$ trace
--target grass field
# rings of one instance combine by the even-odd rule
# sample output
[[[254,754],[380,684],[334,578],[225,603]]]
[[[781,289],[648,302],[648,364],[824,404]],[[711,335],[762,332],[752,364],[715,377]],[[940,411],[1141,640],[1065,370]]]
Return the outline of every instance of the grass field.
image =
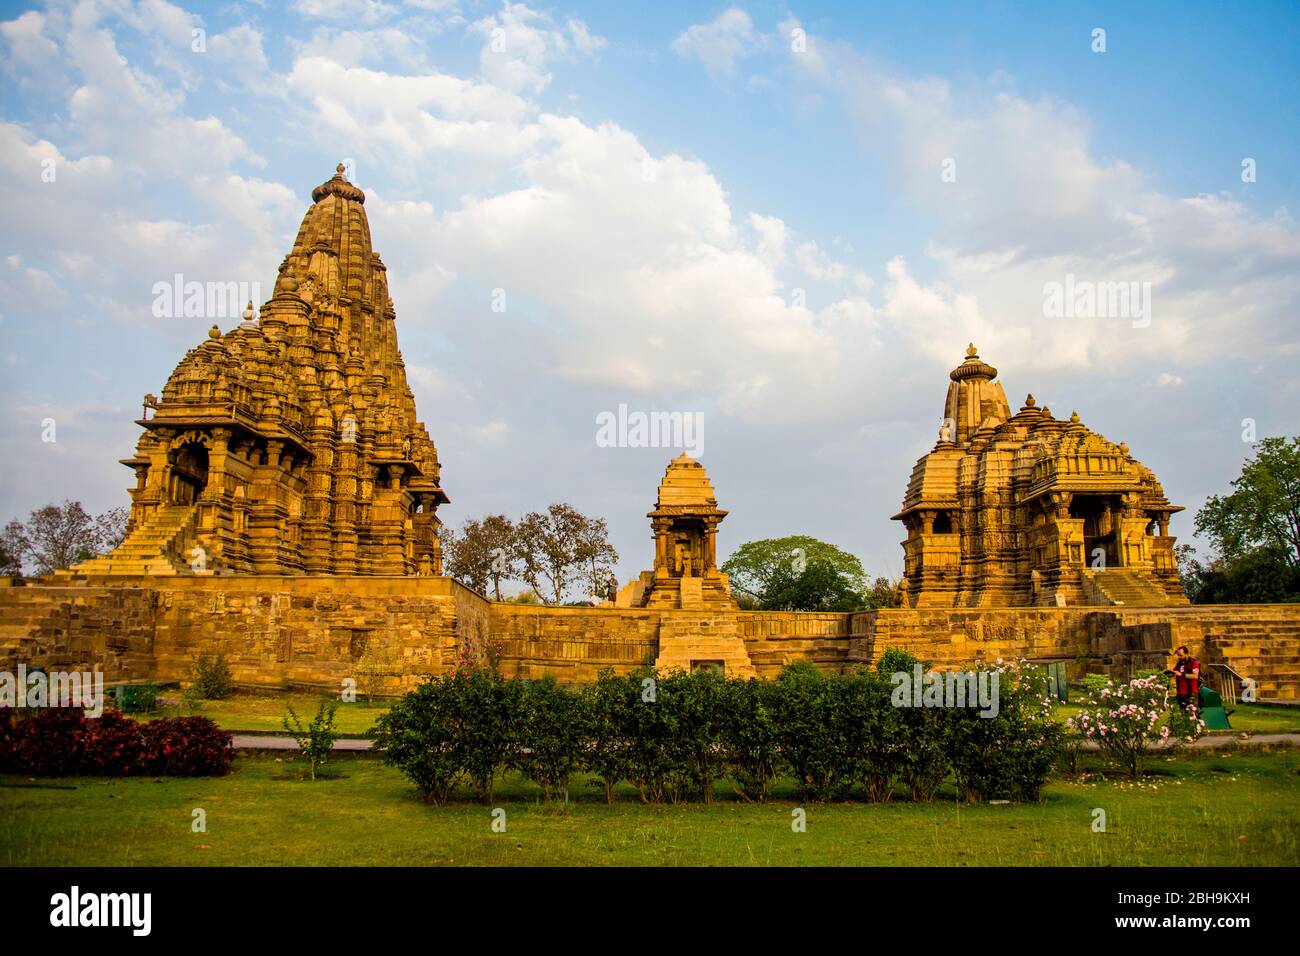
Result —
[[[1285,752],[1154,759],[1151,774],[1139,784],[1101,778],[1050,783],[1040,805],[967,805],[955,803],[949,788],[931,805],[807,804],[807,832],[792,832],[793,791],[787,781],[765,806],[745,804],[718,788],[718,803],[644,807],[629,788],[612,807],[579,780],[569,806],[539,805],[534,787],[509,775],[494,804],[506,808],[506,833],[492,833],[490,808],[467,802],[443,808],[424,806],[399,774],[372,759],[341,759],[331,765],[336,776],[313,783],[303,779],[303,765],[268,757],[240,758],[232,775],[222,778],[28,780],[0,776],[0,864],[7,865],[908,865],[1297,865],[1300,856],[1300,754]],[[207,833],[191,832],[192,810],[206,811]],[[1107,812],[1107,832],[1092,832],[1093,808]]]
[[[295,693],[239,693],[227,699],[202,701],[194,714],[210,718],[222,728],[233,731],[284,733],[282,719],[286,712],[286,705],[291,704],[304,725],[308,724],[327,697],[299,692]],[[345,736],[364,736],[381,714],[387,711],[387,703],[377,700],[372,707],[363,701],[352,703],[340,703],[336,716],[336,729]],[[133,715],[145,720],[158,717],[186,716],[189,712],[174,703],[151,714]]]

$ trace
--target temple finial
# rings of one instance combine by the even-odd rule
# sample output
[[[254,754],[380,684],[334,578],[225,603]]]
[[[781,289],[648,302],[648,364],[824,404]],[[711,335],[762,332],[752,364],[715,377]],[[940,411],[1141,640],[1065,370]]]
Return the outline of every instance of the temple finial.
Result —
[[[972,341],[966,349],[966,358],[973,358],[978,357],[978,352]]]

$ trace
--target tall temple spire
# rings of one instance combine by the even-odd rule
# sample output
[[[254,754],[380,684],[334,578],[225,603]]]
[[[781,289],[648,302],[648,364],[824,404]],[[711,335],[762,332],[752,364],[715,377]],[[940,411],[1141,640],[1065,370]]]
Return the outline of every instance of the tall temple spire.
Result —
[[[274,291],[256,319],[250,302],[243,324],[224,334],[215,325],[206,341],[183,357],[164,389],[133,457],[123,462],[136,471],[130,538],[89,572],[124,573],[130,555],[144,555],[138,573],[187,573],[178,553],[200,550],[204,572],[389,574],[440,573],[436,507],[448,500],[441,487],[437,451],[417,413],[400,352],[385,266],[372,247],[363,191],[348,181],[341,163],[334,176],[314,189],[293,246],[281,264]]]

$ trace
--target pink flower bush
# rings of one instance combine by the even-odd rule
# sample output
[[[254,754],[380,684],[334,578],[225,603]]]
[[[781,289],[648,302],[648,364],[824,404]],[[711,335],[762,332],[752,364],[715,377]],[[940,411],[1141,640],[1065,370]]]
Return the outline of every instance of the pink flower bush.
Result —
[[[1170,746],[1174,734],[1170,724],[1178,725],[1180,732],[1175,741],[1193,742],[1204,730],[1204,723],[1197,715],[1174,714],[1170,707],[1168,688],[1157,678],[1137,678],[1124,683],[1108,685],[1090,696],[1080,714],[1066,721],[1066,727],[1087,740],[1095,740],[1103,751],[1135,778],[1139,775],[1141,761],[1157,738],[1162,746]]]

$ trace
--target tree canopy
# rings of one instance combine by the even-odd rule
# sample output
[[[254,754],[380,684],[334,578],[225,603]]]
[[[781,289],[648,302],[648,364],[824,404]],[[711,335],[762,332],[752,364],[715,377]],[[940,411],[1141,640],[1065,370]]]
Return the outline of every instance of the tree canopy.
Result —
[[[1231,482],[1232,494],[1210,497],[1196,515],[1196,532],[1207,537],[1216,554],[1203,564],[1190,546],[1179,546],[1180,573],[1186,594],[1195,603],[1270,603],[1300,600],[1300,438],[1264,438],[1256,446],[1256,455],[1245,462],[1240,476]]]
[[[730,555],[722,566],[739,597],[754,602],[758,608],[768,610],[849,610],[872,606],[866,576],[859,558],[835,546],[807,535],[795,535],[747,542]]]
[[[1257,456],[1247,460],[1239,477],[1231,482],[1234,492],[1225,496],[1211,496],[1196,515],[1196,531],[1209,537],[1215,549],[1224,559],[1233,560],[1260,548],[1275,552],[1291,565],[1300,567],[1300,438],[1264,438],[1256,446]]]
[[[62,505],[50,504],[31,512],[27,521],[11,520],[0,533],[0,572],[13,575],[20,574],[30,564],[38,575],[45,575],[71,566],[110,550],[120,544],[125,535],[129,511],[124,507],[111,509],[98,516],[89,515],[80,502],[65,500]]]
[[[486,595],[490,589],[496,600],[502,600],[501,582],[511,580],[525,582],[533,592],[558,606],[573,589],[582,588],[584,594],[603,594],[619,556],[608,540],[606,520],[585,515],[566,503],[554,503],[543,512],[530,512],[515,522],[500,514],[466,521],[459,532],[444,531],[443,544],[447,574]]]

